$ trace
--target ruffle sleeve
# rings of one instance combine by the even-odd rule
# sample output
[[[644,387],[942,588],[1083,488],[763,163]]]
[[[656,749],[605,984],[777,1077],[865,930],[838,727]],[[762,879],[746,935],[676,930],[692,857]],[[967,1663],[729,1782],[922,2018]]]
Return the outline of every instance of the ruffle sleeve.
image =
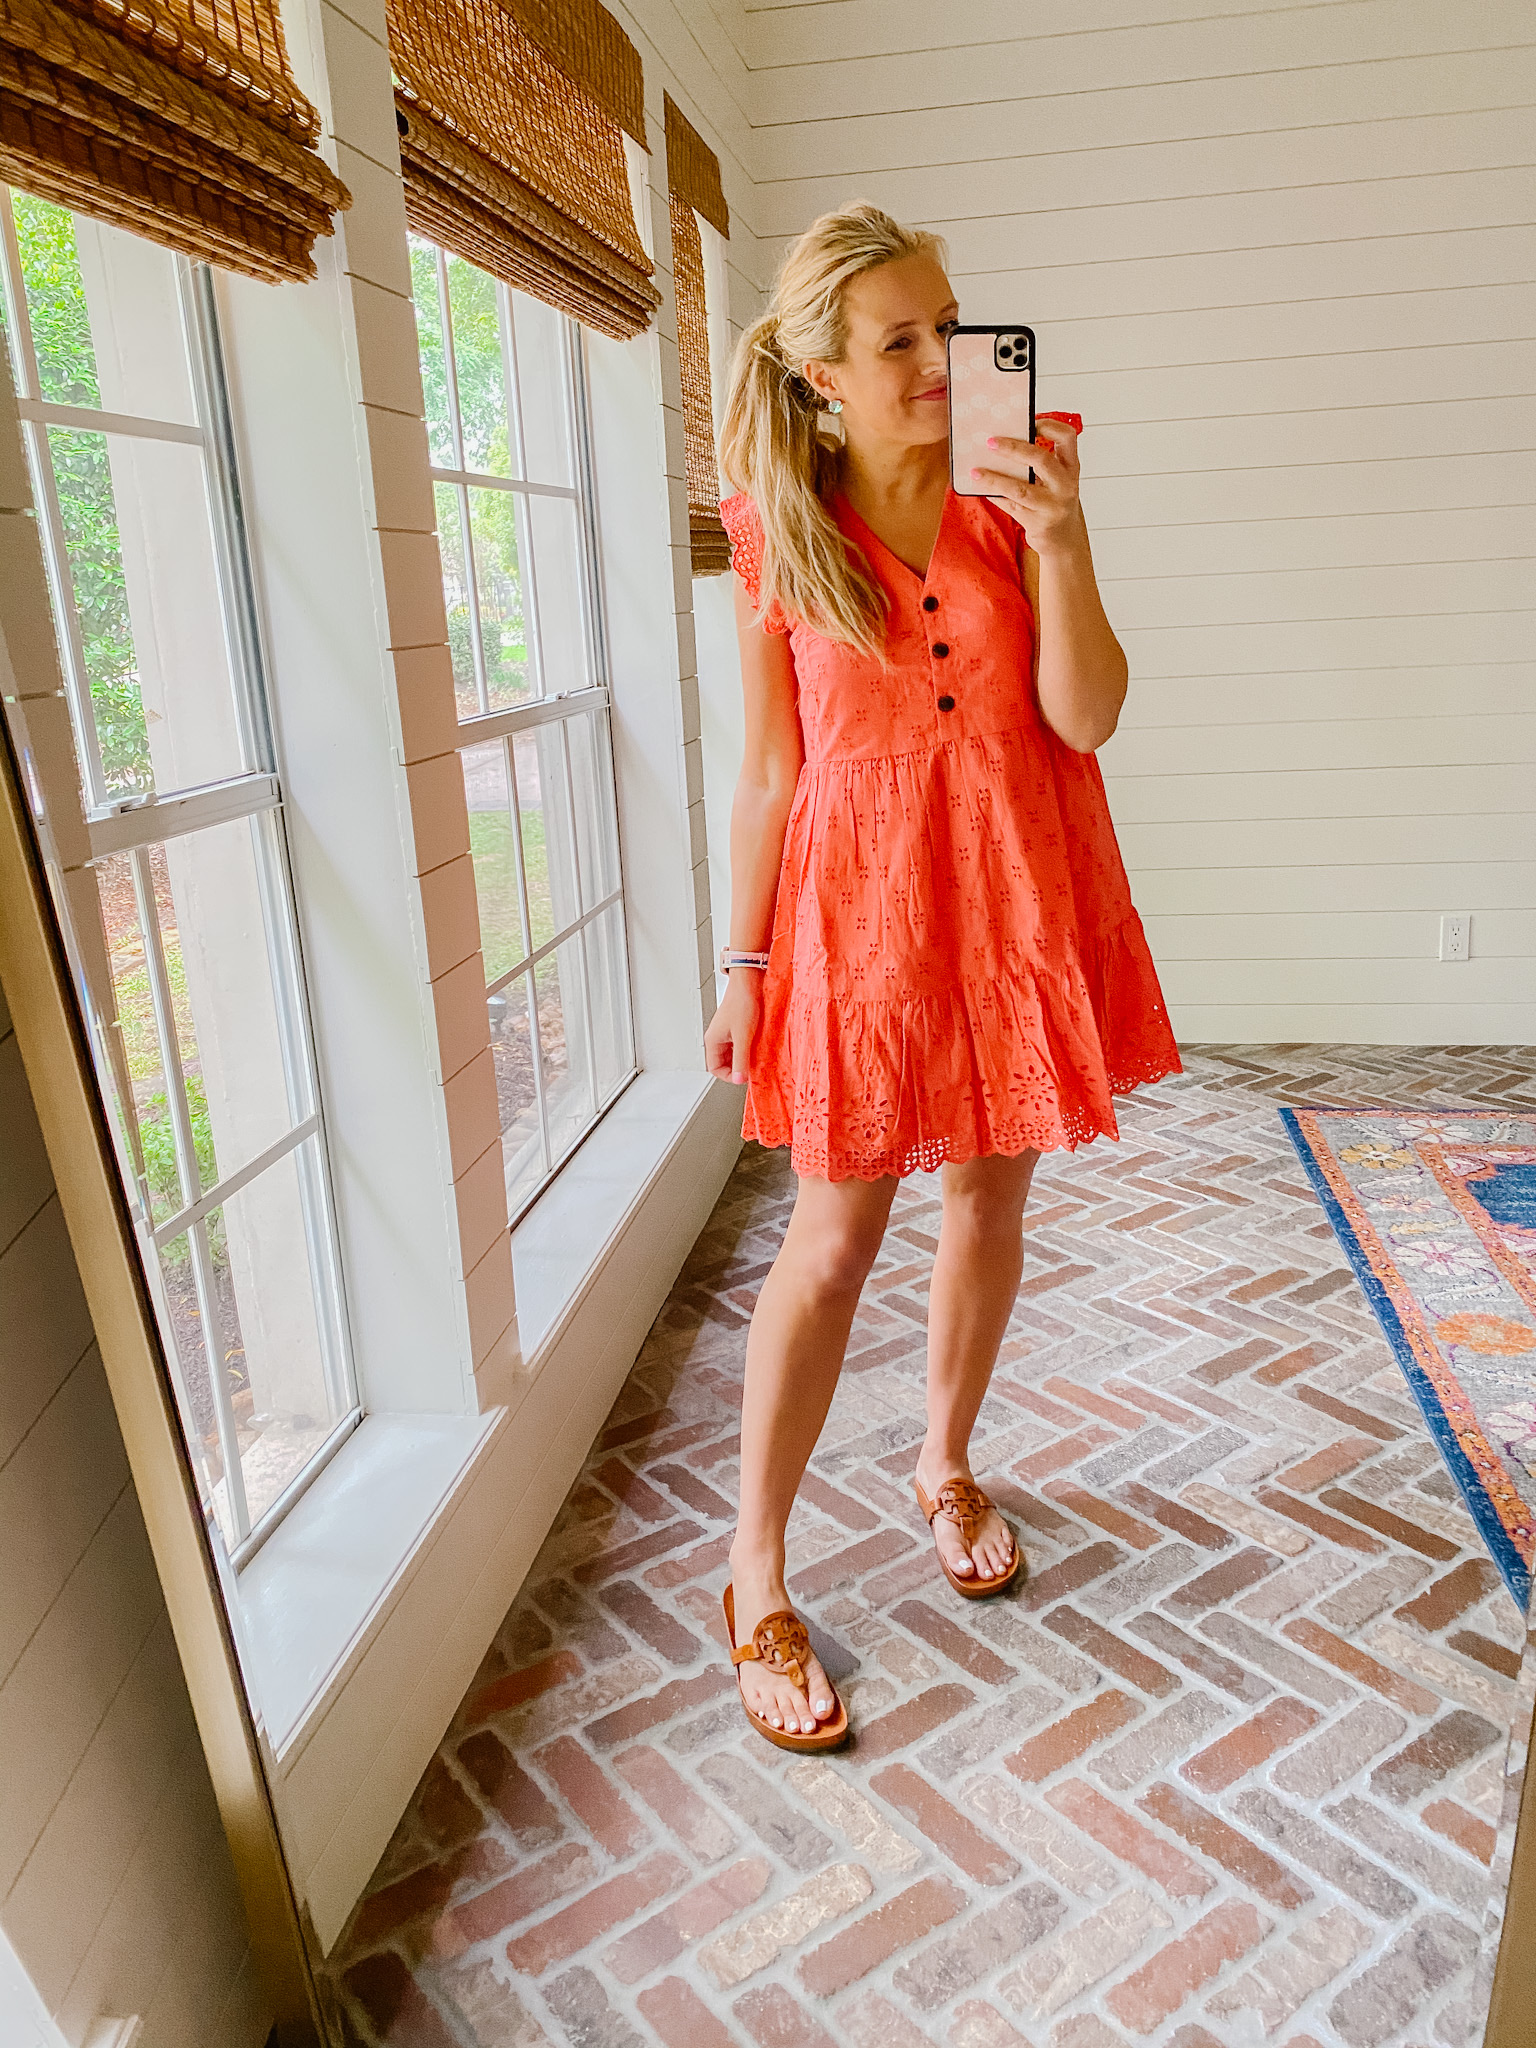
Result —
[[[754,503],[745,493],[739,493],[721,502],[720,515],[730,541],[732,567],[740,579],[765,631],[782,635],[790,632],[790,620],[776,601],[762,613],[760,594],[764,539],[761,521]]]

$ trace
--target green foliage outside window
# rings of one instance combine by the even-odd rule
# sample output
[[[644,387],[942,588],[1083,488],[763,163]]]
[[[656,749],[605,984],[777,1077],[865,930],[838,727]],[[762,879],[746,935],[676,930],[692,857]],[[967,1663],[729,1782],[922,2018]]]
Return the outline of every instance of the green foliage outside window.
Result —
[[[50,427],[50,448],[100,750],[108,789],[121,794],[150,790],[153,782],[105,435]],[[12,197],[42,398],[57,404],[100,406],[95,356],[72,219],[66,209],[18,191]]]
[[[498,286],[494,279],[457,257],[446,259],[463,447],[462,465],[456,461],[451,439],[447,365],[439,299],[436,249],[413,236],[411,246],[413,288],[431,457],[434,465],[501,477],[512,473]],[[469,493],[488,695],[492,708],[516,702],[529,694],[526,635],[513,494],[484,488]],[[470,700],[474,694],[472,632],[455,492],[439,485],[437,495],[450,646],[457,687]]]
[[[184,1206],[168,1100],[164,1091],[151,1096],[139,1107],[139,1135],[154,1219],[158,1223]],[[213,1185],[217,1178],[212,1121],[202,1076],[190,1072],[185,1076],[188,1114],[202,1189]],[[222,1255],[223,1245],[222,1213],[218,1212],[211,1228],[211,1249],[216,1260]],[[187,1256],[185,1237],[171,1247],[171,1263],[181,1264]]]
[[[139,966],[116,976],[119,1020],[129,1075],[134,1085],[135,1112],[153,1220],[158,1225],[185,1205],[147,968]],[[182,1054],[188,1116],[201,1188],[211,1187],[218,1178],[212,1119],[195,1046],[183,955],[177,930],[161,928],[167,981]],[[180,1269],[190,1257],[185,1236],[166,1248],[163,1257],[169,1266]],[[221,1213],[210,1219],[210,1242],[216,1261],[223,1256],[224,1233]]]

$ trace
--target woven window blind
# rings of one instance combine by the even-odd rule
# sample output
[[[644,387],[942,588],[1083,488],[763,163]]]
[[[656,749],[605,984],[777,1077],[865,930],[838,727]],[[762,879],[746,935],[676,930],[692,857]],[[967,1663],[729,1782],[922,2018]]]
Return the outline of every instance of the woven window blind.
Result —
[[[625,129],[644,143],[641,60],[615,18],[592,0],[387,0],[407,216],[414,229],[505,281],[619,340],[643,332],[659,300],[634,219],[623,140]]]
[[[723,575],[730,567],[729,541],[719,515],[720,490],[715,442],[703,252],[697,216],[701,215],[724,236],[729,235],[729,215],[721,184],[718,159],[668,96],[665,100],[666,146],[692,561],[694,576]]]
[[[288,63],[276,0],[0,0],[0,179],[200,259],[274,282],[315,276],[312,247],[351,197],[317,152],[319,116],[297,88]]]

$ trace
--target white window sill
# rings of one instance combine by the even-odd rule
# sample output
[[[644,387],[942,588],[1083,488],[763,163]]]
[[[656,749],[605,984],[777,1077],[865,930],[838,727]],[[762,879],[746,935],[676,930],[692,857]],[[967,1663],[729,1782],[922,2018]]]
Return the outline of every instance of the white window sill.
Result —
[[[273,1751],[280,1757],[327,1691],[342,1681],[366,1643],[368,1622],[407,1581],[409,1567],[507,1411],[475,1416],[377,1415],[366,1417],[238,1578],[246,1678]]]
[[[697,1072],[645,1073],[636,1078],[512,1233],[515,1296],[524,1370],[533,1376],[542,1368],[636,1206],[643,1201],[710,1086],[707,1076]]]
[[[483,1415],[369,1414],[239,1576],[239,1632],[248,1685],[278,1765],[306,1740],[363,1659],[518,1408],[500,1408]],[[518,1402],[546,1371],[576,1370],[582,1361],[561,1359],[562,1342],[619,1241],[635,1221],[711,1090],[707,1077],[697,1072],[643,1074],[637,1078],[513,1233],[514,1280],[524,1364]]]

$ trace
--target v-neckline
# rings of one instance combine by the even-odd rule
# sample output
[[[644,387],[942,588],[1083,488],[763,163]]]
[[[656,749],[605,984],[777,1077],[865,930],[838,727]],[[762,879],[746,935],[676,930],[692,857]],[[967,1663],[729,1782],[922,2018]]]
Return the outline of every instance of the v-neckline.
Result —
[[[939,522],[925,570],[920,573],[884,541],[852,503],[845,490],[839,487],[836,495],[842,506],[874,542],[903,572],[917,583],[920,589],[926,586],[942,543],[954,493],[952,486],[947,483]]]

